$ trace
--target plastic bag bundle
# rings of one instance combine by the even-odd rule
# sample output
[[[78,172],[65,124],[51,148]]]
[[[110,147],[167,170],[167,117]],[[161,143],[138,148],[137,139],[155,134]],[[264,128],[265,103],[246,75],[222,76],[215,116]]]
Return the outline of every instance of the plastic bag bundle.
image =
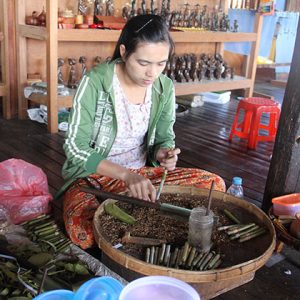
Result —
[[[0,205],[5,208],[8,213],[7,218],[11,223],[16,224],[29,220],[50,211],[50,207],[49,202],[53,199],[49,192],[47,178],[44,172],[39,168],[20,159],[10,159],[0,163]]]

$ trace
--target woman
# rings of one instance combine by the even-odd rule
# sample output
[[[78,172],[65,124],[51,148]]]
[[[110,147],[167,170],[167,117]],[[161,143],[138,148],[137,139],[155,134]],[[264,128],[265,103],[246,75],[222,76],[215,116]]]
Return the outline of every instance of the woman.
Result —
[[[68,187],[64,197],[64,219],[67,231],[72,241],[85,249],[92,246],[94,242],[93,236],[92,223],[93,214],[99,203],[94,195],[86,193],[80,191],[80,187],[91,185],[111,192],[118,193],[128,190],[132,196],[148,201],[156,201],[156,190],[154,185],[159,185],[160,179],[165,169],[169,171],[166,184],[194,185],[209,188],[211,181],[215,180],[217,189],[224,190],[224,182],[220,177],[204,171],[193,169],[175,169],[180,150],[175,148],[173,127],[175,120],[175,104],[174,87],[171,80],[162,74],[168,60],[174,49],[173,43],[163,19],[156,15],[139,15],[129,20],[126,24],[117,43],[113,56],[110,62],[98,65],[82,79],[75,96],[71,114],[68,134],[64,147],[67,157],[63,170],[63,177],[67,180],[64,190]],[[156,167],[145,167],[146,163]]]

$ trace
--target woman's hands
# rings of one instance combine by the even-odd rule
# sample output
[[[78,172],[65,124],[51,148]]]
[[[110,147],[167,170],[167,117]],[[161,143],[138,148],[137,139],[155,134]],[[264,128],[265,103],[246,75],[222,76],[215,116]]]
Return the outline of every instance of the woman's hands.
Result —
[[[98,174],[121,180],[125,182],[127,187],[129,191],[133,197],[149,201],[155,202],[156,198],[156,189],[152,184],[150,180],[138,174],[131,172],[127,169],[119,165],[114,163],[107,160],[103,160],[98,164],[96,172]]]
[[[152,184],[150,180],[138,174],[127,171],[124,177],[124,180],[128,188],[131,195],[136,198],[143,199],[143,200],[155,202],[156,198],[156,190]]]
[[[157,151],[156,155],[156,159],[160,164],[161,166],[166,168],[169,171],[171,171],[175,169],[178,158],[178,156],[180,153],[181,152],[179,148],[171,149],[165,148],[161,148]]]

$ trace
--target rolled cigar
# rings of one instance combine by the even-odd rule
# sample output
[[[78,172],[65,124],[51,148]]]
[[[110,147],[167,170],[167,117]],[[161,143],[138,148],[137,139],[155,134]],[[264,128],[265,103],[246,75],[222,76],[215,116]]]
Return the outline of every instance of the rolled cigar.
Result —
[[[177,247],[176,247],[171,256],[170,263],[170,267],[174,267],[175,265],[175,264],[179,250]]]
[[[154,262],[154,258],[155,248],[153,245],[150,250],[150,263],[153,264]]]
[[[148,263],[150,262],[150,251],[151,251],[149,247],[148,249],[147,247],[146,252],[145,262]]]
[[[251,223],[249,224],[243,225],[237,228],[227,230],[226,232],[229,236],[230,235],[244,231],[247,229],[252,227],[256,225],[255,223]]]
[[[207,264],[211,259],[214,255],[214,252],[209,252],[208,254],[201,264],[199,268],[200,271],[204,270]]]
[[[157,265],[158,263],[159,250],[160,248],[159,247],[155,247],[154,256],[154,264]]]
[[[166,266],[170,258],[170,252],[171,246],[169,243],[167,246],[166,244],[165,256],[164,254],[163,264]]]
[[[182,260],[181,259],[181,264],[184,265],[186,261],[189,254],[190,248],[191,248],[188,242],[185,242],[183,249]]]
[[[240,224],[240,222],[231,212],[226,209],[224,209],[224,213],[229,219],[237,224]]]
[[[209,254],[211,252],[205,252],[207,253],[203,253],[203,255],[201,259],[199,261],[196,266],[197,269],[199,269],[201,265],[206,258]]]
[[[207,269],[212,269],[216,263],[220,258],[221,257],[220,254],[216,254],[210,261],[207,266]]]
[[[221,265],[222,261],[220,258],[215,264],[215,265],[212,266],[212,269],[216,269]]]
[[[250,234],[246,236],[241,237],[238,241],[240,242],[244,242],[259,236],[265,233],[267,231],[263,228],[258,229],[257,231]]]
[[[180,265],[183,251],[183,249],[179,249],[175,264],[175,268],[178,269]]]
[[[196,257],[194,259],[192,263],[192,265],[193,267],[197,265],[200,260],[204,255],[204,253],[198,253]]]
[[[192,265],[192,262],[194,259],[196,252],[196,248],[194,247],[193,246],[190,252],[189,256],[187,260],[186,266],[189,267],[193,266]]]
[[[232,225],[222,226],[217,228],[218,231],[222,231],[233,228],[238,228],[243,225],[237,224],[236,225]]]
[[[231,236],[230,237],[229,239],[232,240],[236,239],[244,235],[255,231],[260,228],[258,225],[256,225],[252,227],[247,229],[247,230],[244,231]]]
[[[166,245],[167,244],[163,243],[161,249],[159,259],[159,264],[162,264],[163,262],[164,257],[165,253]]]

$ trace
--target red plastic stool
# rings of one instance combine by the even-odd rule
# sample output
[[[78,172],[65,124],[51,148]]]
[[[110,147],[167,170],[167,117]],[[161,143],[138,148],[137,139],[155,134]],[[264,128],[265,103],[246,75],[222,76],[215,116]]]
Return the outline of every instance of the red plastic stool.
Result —
[[[241,138],[248,139],[248,148],[255,149],[258,141],[274,141],[276,135],[280,113],[280,104],[270,99],[264,98],[252,98],[246,98],[240,101],[238,105],[234,120],[228,141],[232,141],[233,135],[235,135]],[[270,117],[269,120],[269,124],[266,125],[261,123],[261,117],[263,113],[269,113]],[[239,118],[240,110],[244,110],[244,116],[242,121],[238,124]],[[259,135],[261,129],[268,131],[267,135]]]

